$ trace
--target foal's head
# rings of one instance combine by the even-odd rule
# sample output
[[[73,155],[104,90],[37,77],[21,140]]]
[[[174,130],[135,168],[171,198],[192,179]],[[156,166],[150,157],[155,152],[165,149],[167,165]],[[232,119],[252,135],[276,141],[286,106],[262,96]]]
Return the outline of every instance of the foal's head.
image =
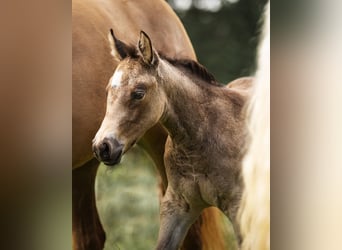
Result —
[[[142,31],[137,47],[128,46],[116,38],[112,30],[109,39],[112,50],[111,54],[119,63],[107,87],[107,107],[104,119],[93,141],[93,152],[98,159],[108,165],[114,165],[120,162],[122,156],[129,148],[133,146],[138,139],[143,136],[145,132],[158,122],[164,110],[165,96],[158,86],[158,82],[159,78],[157,69],[159,60],[158,54],[154,51],[150,38]]]

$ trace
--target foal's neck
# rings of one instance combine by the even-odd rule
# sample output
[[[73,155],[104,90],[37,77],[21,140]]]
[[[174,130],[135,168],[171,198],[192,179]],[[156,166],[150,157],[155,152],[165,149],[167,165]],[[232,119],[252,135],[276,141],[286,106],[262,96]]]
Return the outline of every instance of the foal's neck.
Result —
[[[161,87],[162,87],[167,97],[164,113],[161,122],[168,132],[172,139],[176,141],[179,140],[183,143],[186,138],[193,140],[198,139],[201,135],[200,131],[206,131],[202,128],[208,125],[204,121],[206,118],[208,110],[208,105],[211,101],[214,95],[211,92],[210,88],[205,91],[188,76],[179,69],[167,62],[161,60],[159,68],[162,79]]]

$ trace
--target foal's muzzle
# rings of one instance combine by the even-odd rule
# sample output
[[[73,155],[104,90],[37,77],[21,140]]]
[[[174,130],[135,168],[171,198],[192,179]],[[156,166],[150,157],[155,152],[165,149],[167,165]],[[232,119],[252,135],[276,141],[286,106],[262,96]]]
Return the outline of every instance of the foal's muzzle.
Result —
[[[107,165],[115,165],[119,163],[121,159],[123,148],[124,146],[117,140],[113,138],[106,138],[101,141],[95,144],[94,142],[93,147],[93,152],[96,158],[100,161]]]

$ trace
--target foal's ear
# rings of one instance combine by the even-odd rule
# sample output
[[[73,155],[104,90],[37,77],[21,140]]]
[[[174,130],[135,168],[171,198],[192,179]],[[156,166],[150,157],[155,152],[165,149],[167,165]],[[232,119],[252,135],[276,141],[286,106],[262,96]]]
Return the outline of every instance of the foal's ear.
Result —
[[[108,38],[110,45],[111,50],[111,54],[114,58],[118,62],[127,57],[129,52],[129,47],[124,43],[115,37],[113,29],[110,29],[110,33],[108,34]]]
[[[150,39],[147,34],[143,31],[141,31],[140,34],[140,36],[138,44],[138,49],[144,62],[150,65],[156,64],[156,63],[158,59],[156,54],[152,46],[152,43]]]

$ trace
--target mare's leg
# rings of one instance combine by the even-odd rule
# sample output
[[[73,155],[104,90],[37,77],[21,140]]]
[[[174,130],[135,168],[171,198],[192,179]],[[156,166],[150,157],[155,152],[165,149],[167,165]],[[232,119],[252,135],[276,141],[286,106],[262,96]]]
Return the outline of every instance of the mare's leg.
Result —
[[[160,214],[160,227],[158,241],[156,249],[159,250],[178,250],[180,247],[188,231],[191,226],[201,213],[201,209],[195,209],[190,206],[184,199],[181,195],[175,193],[169,186],[163,199],[161,203]]]
[[[139,147],[140,146],[146,151],[153,161],[158,171],[159,175],[161,179],[161,183],[160,184],[163,190],[162,193],[163,195],[168,185],[168,182],[165,170],[164,161],[164,154],[165,144],[167,136],[167,134],[164,128],[159,124],[157,124],[152,128],[145,133],[145,134],[138,143]]]
[[[95,179],[99,162],[95,158],[80,167],[72,171],[72,219],[73,241],[73,250],[99,250],[103,249],[105,240],[105,233],[100,222],[95,203]]]

